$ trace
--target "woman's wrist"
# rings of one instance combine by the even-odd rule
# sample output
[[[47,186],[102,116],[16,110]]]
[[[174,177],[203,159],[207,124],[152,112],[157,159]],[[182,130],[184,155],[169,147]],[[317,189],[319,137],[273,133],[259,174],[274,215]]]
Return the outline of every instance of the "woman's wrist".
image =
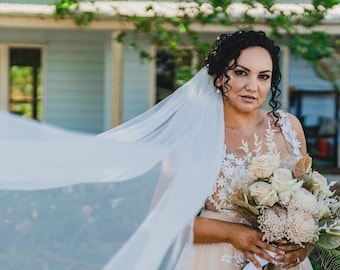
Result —
[[[237,225],[237,224],[229,222],[213,219],[202,217],[196,217],[194,225],[194,243],[217,243],[226,242],[230,243],[231,241],[230,236],[231,238],[232,233],[228,233],[233,231],[233,226]]]

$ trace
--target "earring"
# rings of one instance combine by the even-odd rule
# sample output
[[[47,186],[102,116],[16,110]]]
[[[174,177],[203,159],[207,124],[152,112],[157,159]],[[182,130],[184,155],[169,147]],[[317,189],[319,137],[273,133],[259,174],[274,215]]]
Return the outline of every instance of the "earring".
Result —
[[[215,89],[216,94],[221,94],[221,90],[218,88]]]

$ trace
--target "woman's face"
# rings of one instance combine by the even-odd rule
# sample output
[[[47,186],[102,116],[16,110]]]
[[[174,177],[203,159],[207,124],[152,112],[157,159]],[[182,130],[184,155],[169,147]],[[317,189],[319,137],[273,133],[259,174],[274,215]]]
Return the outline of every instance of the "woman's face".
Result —
[[[229,105],[241,112],[247,113],[256,110],[263,104],[270,89],[271,85],[273,64],[270,55],[267,50],[261,47],[250,47],[243,50],[237,60],[237,65],[233,70],[227,71],[230,78],[227,84],[228,88],[226,99]],[[227,80],[224,76],[220,82],[222,85]]]

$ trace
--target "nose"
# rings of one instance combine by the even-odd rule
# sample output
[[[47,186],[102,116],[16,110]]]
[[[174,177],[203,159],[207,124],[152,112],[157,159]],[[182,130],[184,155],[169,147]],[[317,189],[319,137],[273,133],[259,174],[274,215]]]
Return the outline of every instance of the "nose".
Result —
[[[256,91],[258,88],[258,80],[256,76],[251,76],[249,79],[249,80],[246,86],[246,89],[250,91]]]

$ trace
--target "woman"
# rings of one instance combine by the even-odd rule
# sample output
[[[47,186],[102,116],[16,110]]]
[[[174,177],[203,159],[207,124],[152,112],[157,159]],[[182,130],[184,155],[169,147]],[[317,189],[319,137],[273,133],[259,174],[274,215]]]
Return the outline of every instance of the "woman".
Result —
[[[308,260],[309,248],[282,242],[272,245],[262,240],[262,233],[246,224],[232,208],[230,196],[238,181],[246,174],[249,163],[245,156],[275,148],[280,152],[282,165],[289,166],[307,152],[305,138],[299,121],[291,115],[278,110],[278,101],[280,76],[278,56],[280,50],[263,32],[239,31],[232,34],[223,34],[217,40],[207,59],[206,66],[187,83],[166,99],[145,113],[119,127],[102,134],[93,141],[73,134],[65,134],[33,125],[18,123],[6,116],[2,119],[3,123],[8,120],[8,126],[15,122],[15,134],[25,134],[25,140],[29,137],[29,147],[35,151],[17,152],[26,148],[25,143],[13,151],[18,142],[12,140],[11,132],[2,131],[0,143],[1,150],[9,153],[0,163],[6,165],[1,167],[0,183],[3,189],[36,189],[58,187],[84,182],[104,182],[121,181],[138,176],[159,167],[160,173],[150,177],[156,178],[160,175],[149,213],[129,240],[106,265],[105,269],[153,270],[160,269],[193,269],[197,270],[240,269],[250,261],[260,270],[260,258],[288,269],[312,270]],[[24,174],[18,174],[10,168],[28,162]],[[269,92],[271,112],[261,108]],[[43,141],[30,140],[30,130],[36,138],[36,129]],[[124,219],[126,225],[135,224],[126,220],[131,214],[127,210]],[[35,168],[32,164],[39,164],[39,175]],[[62,139],[61,144],[53,144],[58,138]],[[139,199],[138,205],[148,201]],[[196,216],[203,203],[201,214]],[[60,149],[68,149],[64,154]],[[62,168],[67,168],[67,175]],[[54,164],[58,164],[57,171]]]
[[[216,87],[222,94],[224,109],[225,137],[225,148],[226,152],[222,166],[221,173],[215,186],[213,194],[209,196],[199,216],[195,219],[194,228],[194,239],[196,244],[193,250],[193,258],[187,269],[239,269],[249,260],[260,270],[261,266],[255,255],[256,255],[274,264],[283,264],[284,269],[312,269],[307,258],[311,248],[297,245],[285,244],[274,246],[262,241],[262,233],[242,223],[242,218],[232,210],[231,195],[242,170],[246,170],[248,165],[245,150],[241,147],[246,141],[253,156],[259,146],[257,138],[264,142],[268,127],[273,130],[274,136],[269,143],[274,143],[280,152],[281,160],[285,161],[285,166],[293,165],[286,162],[295,162],[300,156],[306,154],[306,145],[303,130],[297,118],[290,114],[277,111],[279,103],[277,99],[279,92],[278,85],[280,81],[279,58],[279,48],[262,32],[240,31],[233,34],[224,34],[218,38],[206,61],[209,74],[214,77],[214,83]],[[271,92],[270,105],[272,110],[268,112],[261,108],[266,99],[269,92]],[[261,146],[263,152],[269,151],[268,145],[263,142]],[[237,165],[238,158],[245,161],[242,165]],[[274,257],[268,254],[266,250],[274,252]]]

